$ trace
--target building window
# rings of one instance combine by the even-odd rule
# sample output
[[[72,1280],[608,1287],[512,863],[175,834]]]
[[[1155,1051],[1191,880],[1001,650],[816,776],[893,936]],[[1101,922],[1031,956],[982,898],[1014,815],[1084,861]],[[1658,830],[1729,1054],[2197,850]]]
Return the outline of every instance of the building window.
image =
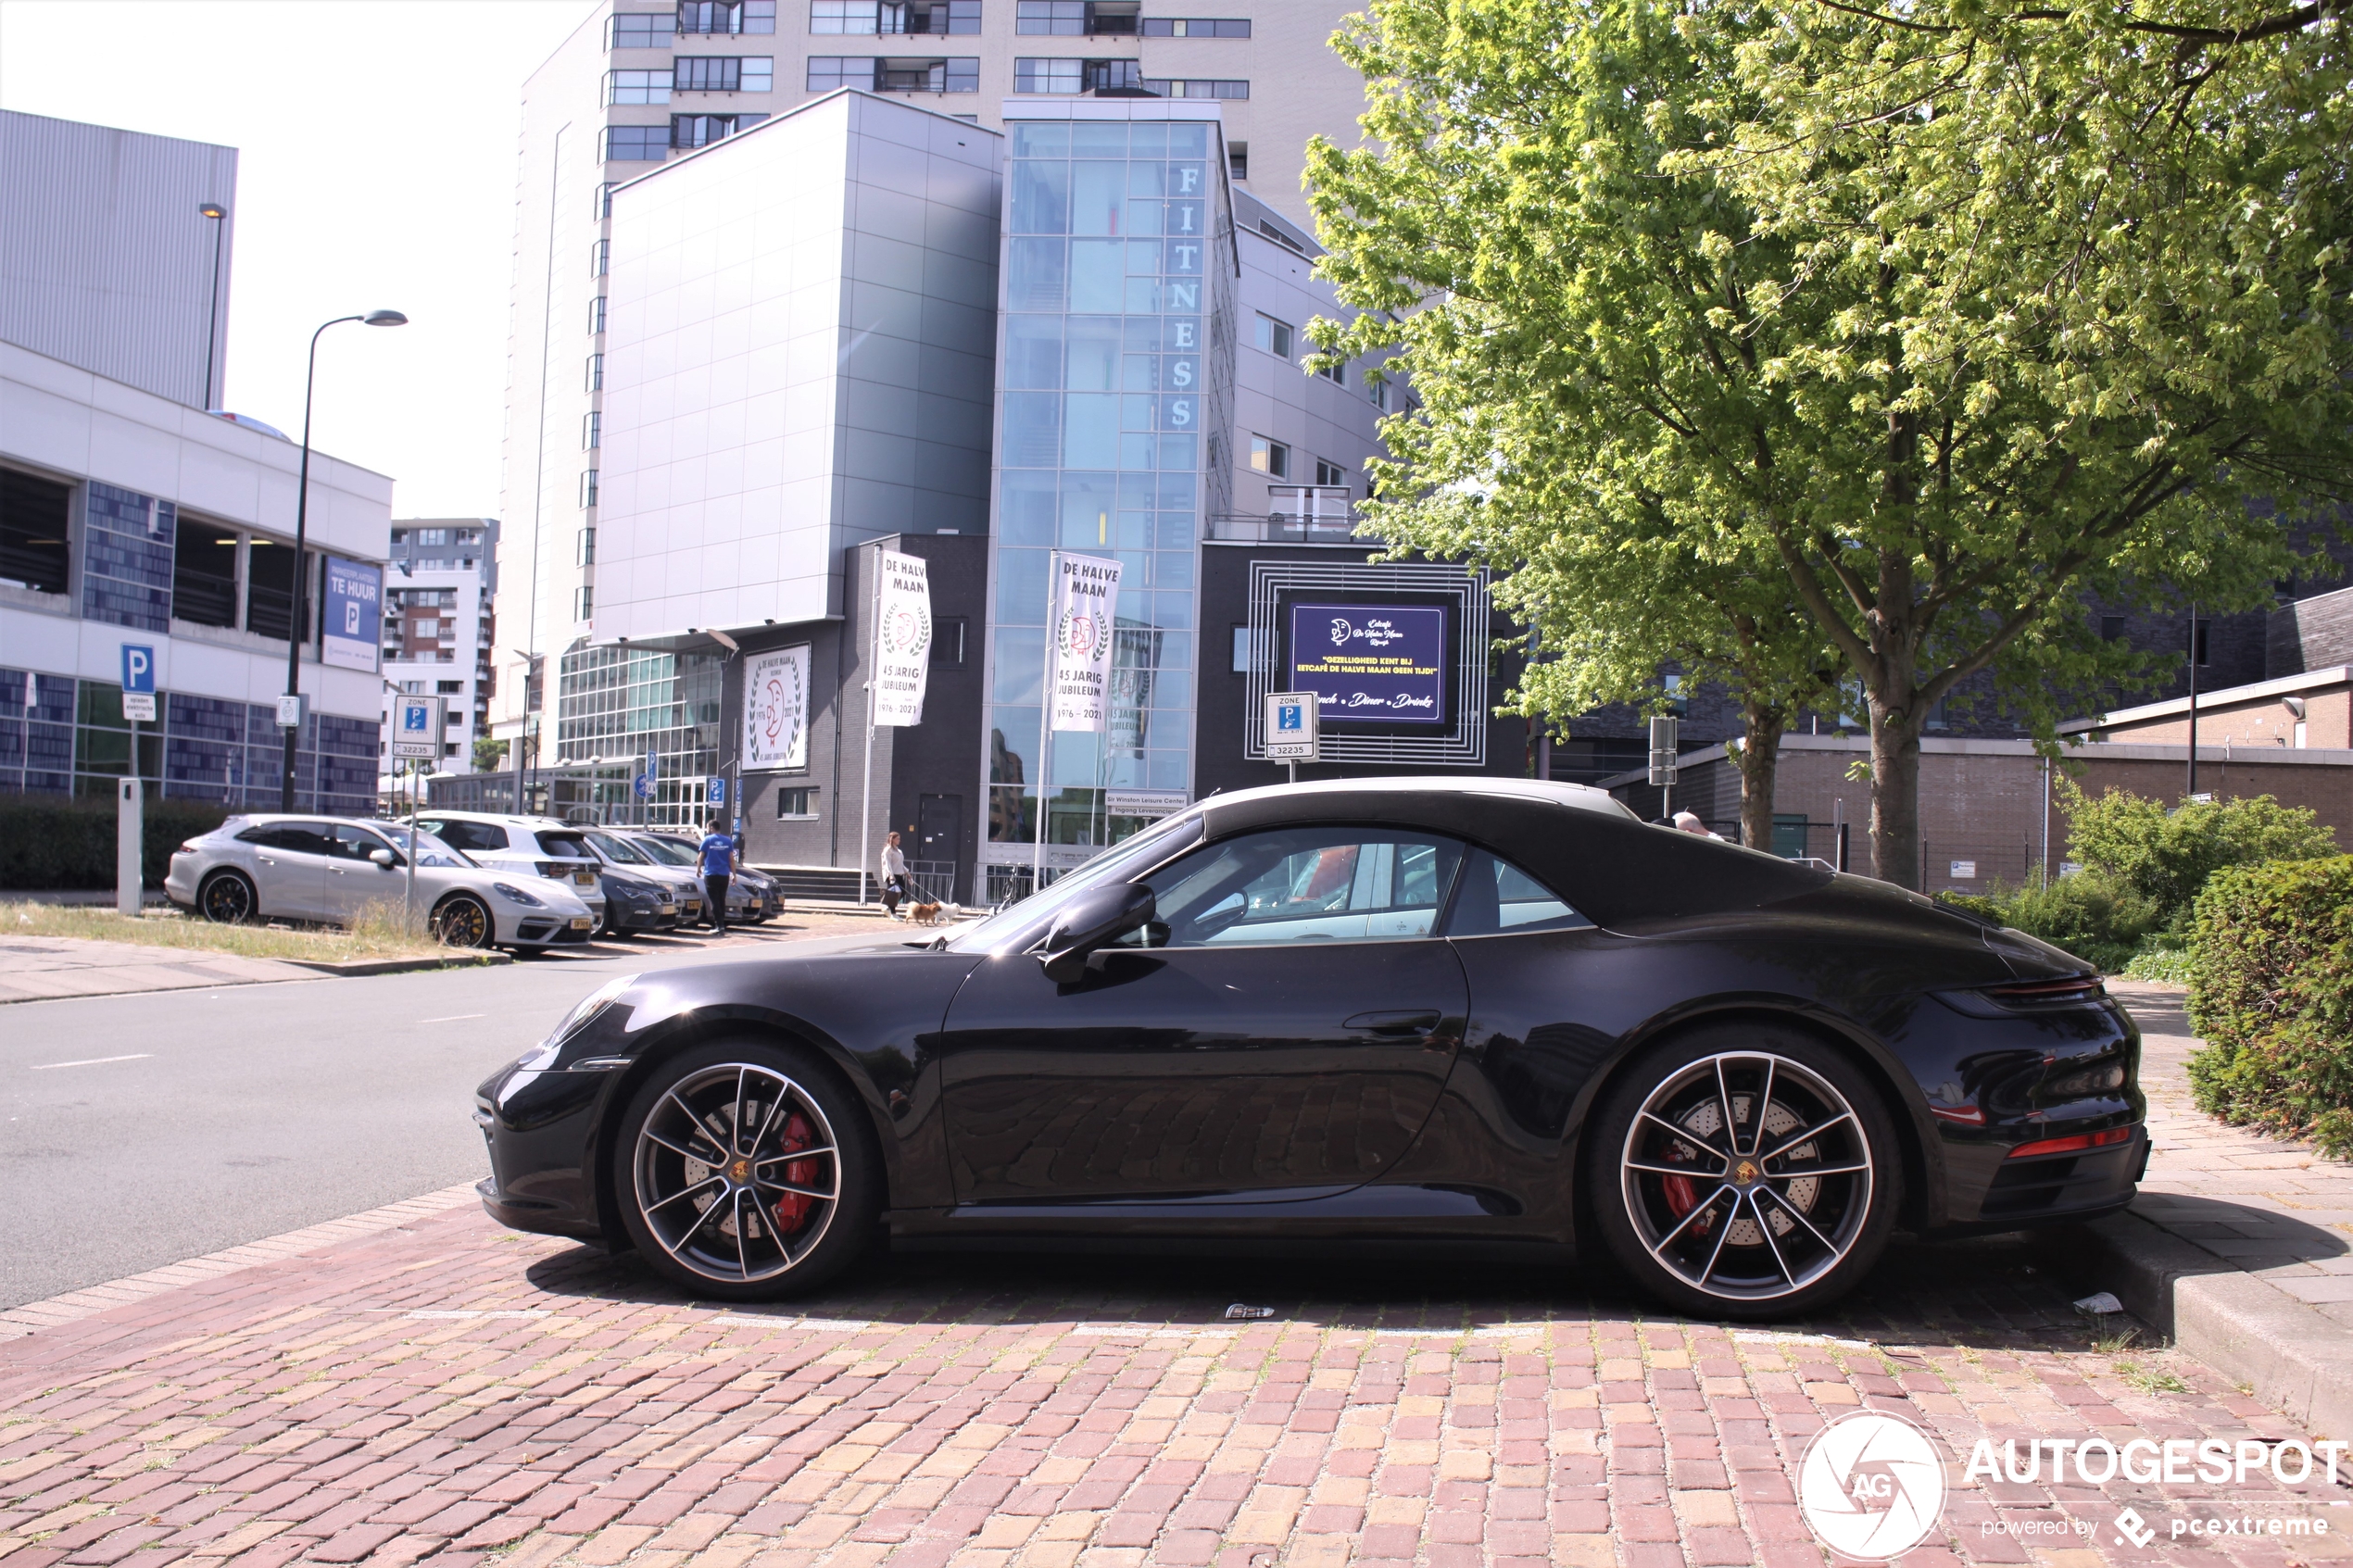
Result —
[[[1250,467],[1275,479],[1288,478],[1290,470],[1290,449],[1285,445],[1256,434],[1251,437]]]
[[[1256,319],[1255,346],[1289,361],[1292,353],[1292,327],[1261,313]]]
[[[1141,34],[1148,37],[1232,38],[1249,38],[1252,35],[1250,19],[1214,19],[1148,18],[1141,20]]]
[[[818,35],[872,35],[879,30],[881,6],[874,0],[812,0],[810,32]]]
[[[671,123],[671,145],[675,148],[689,149],[709,145],[741,130],[747,130],[770,117],[762,112],[727,115],[673,115]]]
[[[975,35],[981,32],[981,0],[915,0],[907,4],[885,4],[881,6],[881,31],[942,35]]]
[[[610,198],[615,183],[608,182],[598,184],[593,206],[593,220],[601,222],[610,217]]]
[[[190,518],[183,513],[177,522],[171,614],[175,620],[220,628],[233,628],[236,622],[238,537],[233,529]]]
[[[935,621],[933,642],[929,660],[930,667],[943,669],[963,669],[966,660],[967,618],[949,617]]]
[[[1390,400],[1387,382],[1378,376],[1369,375],[1364,379],[1367,398],[1376,408],[1386,410]]]
[[[677,31],[689,34],[773,34],[775,30],[775,0],[684,0],[676,13]]]
[[[600,429],[601,412],[593,410],[585,416],[583,449],[597,450],[600,445]]]
[[[1271,639],[1271,633],[1264,634],[1247,625],[1233,625],[1231,668],[1233,673],[1248,674],[1254,669],[1272,669],[1272,660],[1263,655]]]
[[[676,12],[664,12],[658,14],[632,15],[616,15],[612,18],[609,36],[609,47],[615,49],[629,48],[649,48],[667,49],[673,46],[676,22]]]
[[[1084,0],[1016,0],[1016,33],[1024,35],[1085,36],[1089,6]]]
[[[0,470],[0,583],[44,594],[64,595],[69,593],[71,487],[12,470]]]
[[[663,105],[669,103],[673,81],[673,71],[650,69],[617,69],[607,72],[605,102],[609,105]]]
[[[608,276],[610,261],[610,239],[599,239],[592,248],[592,277],[600,278]]]
[[[815,805],[817,791],[813,786],[779,789],[776,793],[776,820],[814,820],[817,815]]]
[[[589,311],[588,331],[590,335],[601,334],[606,329],[606,295],[592,296]]]
[[[1092,60],[1085,62],[1085,85],[1088,92],[1100,94],[1108,92],[1129,93],[1141,89],[1143,85],[1139,62],[1132,59],[1116,60]]]
[[[1319,487],[1346,487],[1350,482],[1347,469],[1319,458],[1315,461],[1315,485]]]
[[[1021,94],[1076,95],[1083,90],[1086,62],[1076,59],[1038,57],[1022,57],[1015,60],[1014,93]]]
[[[1346,386],[1345,364],[1333,364],[1316,368],[1313,373],[1327,379],[1339,385]]]
[[[1246,182],[1248,178],[1248,143],[1237,142],[1228,144],[1229,177],[1235,182]]]
[[[596,531],[594,527],[585,527],[577,531],[575,542],[575,565],[584,567],[595,565],[595,549]]]
[[[875,62],[871,56],[828,56],[812,55],[807,60],[806,90],[812,93],[828,92],[847,87],[872,92],[875,79]]]
[[[598,470],[591,469],[582,473],[580,506],[585,508],[598,506]]]
[[[766,93],[773,89],[773,56],[715,56],[708,57],[680,57],[673,62],[673,79],[675,91],[725,93],[750,92]]]
[[[907,58],[881,58],[874,61],[875,91],[946,94],[977,93],[979,89],[979,60],[975,56],[937,59]]]
[[[289,545],[258,537],[252,539],[248,547],[246,631],[280,641],[287,637],[292,621],[295,574],[294,553]]]
[[[2117,641],[2126,633],[2126,617],[2120,615],[2103,615],[2100,621],[2100,635],[2103,641]]]
[[[600,391],[603,385],[604,356],[600,353],[586,357],[585,390],[592,392]]]
[[[1144,91],[1159,97],[1228,100],[1248,100],[1251,95],[1249,81],[1224,79],[1144,79],[1140,84]]]
[[[665,128],[661,126],[611,126],[605,131],[605,161],[657,161],[664,158],[669,144]],[[605,198],[605,215],[610,216],[610,186]]]
[[[585,585],[575,590],[573,597],[573,617],[576,621],[589,621],[593,616],[593,587]]]

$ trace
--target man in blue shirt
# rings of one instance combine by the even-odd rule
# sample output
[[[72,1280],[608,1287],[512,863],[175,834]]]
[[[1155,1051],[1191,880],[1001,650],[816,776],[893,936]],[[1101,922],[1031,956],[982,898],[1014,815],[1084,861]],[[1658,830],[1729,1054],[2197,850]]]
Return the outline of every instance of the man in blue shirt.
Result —
[[[732,836],[715,827],[700,844],[701,865],[711,927],[723,935],[726,928],[727,896],[730,880],[737,862],[736,846]]]

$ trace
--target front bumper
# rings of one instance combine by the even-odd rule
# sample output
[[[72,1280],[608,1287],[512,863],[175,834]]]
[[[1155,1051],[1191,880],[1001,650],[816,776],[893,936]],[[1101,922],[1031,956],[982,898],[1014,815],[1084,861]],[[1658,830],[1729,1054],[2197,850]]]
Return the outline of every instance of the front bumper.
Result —
[[[621,1075],[610,1072],[528,1072],[510,1066],[478,1087],[472,1118],[484,1138],[492,1174],[476,1186],[487,1213],[510,1229],[593,1240],[604,1239],[596,1198],[594,1132],[600,1119],[604,1099]]]

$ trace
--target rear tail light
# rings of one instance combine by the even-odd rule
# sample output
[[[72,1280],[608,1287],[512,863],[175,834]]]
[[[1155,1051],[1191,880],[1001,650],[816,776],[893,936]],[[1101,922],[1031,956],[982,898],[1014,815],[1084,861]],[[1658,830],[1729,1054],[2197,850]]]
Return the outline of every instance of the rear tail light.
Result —
[[[2032,982],[1986,987],[1980,994],[2007,1007],[2044,1007],[2079,1005],[2098,1000],[2106,997],[2104,982],[2098,976],[2077,976],[2059,980]]]
[[[2133,1129],[2128,1126],[2032,1142],[2017,1146],[2008,1152],[2007,1159],[2014,1159],[2077,1152],[2124,1143],[2132,1137]]]
[[[535,863],[535,872],[541,876],[561,880],[568,879],[577,868],[573,863],[558,860],[546,860]]]
[[[173,852],[174,856],[195,854],[196,850],[194,841],[183,841]]]

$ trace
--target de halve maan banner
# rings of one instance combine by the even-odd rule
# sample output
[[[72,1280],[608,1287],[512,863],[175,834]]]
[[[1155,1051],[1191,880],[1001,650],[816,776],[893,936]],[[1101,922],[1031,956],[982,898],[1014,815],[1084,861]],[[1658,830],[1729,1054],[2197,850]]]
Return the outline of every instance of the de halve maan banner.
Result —
[[[749,770],[792,770],[807,767],[810,649],[806,644],[748,658],[745,670],[745,731],[741,767]]]
[[[881,551],[873,708],[875,725],[900,727],[921,724],[927,679],[928,656],[933,632],[927,584],[927,563],[923,558]]]
[[[1122,568],[1117,559],[1057,554],[1049,620],[1051,641],[1049,660],[1051,730],[1101,733],[1107,727],[1115,608]]]

